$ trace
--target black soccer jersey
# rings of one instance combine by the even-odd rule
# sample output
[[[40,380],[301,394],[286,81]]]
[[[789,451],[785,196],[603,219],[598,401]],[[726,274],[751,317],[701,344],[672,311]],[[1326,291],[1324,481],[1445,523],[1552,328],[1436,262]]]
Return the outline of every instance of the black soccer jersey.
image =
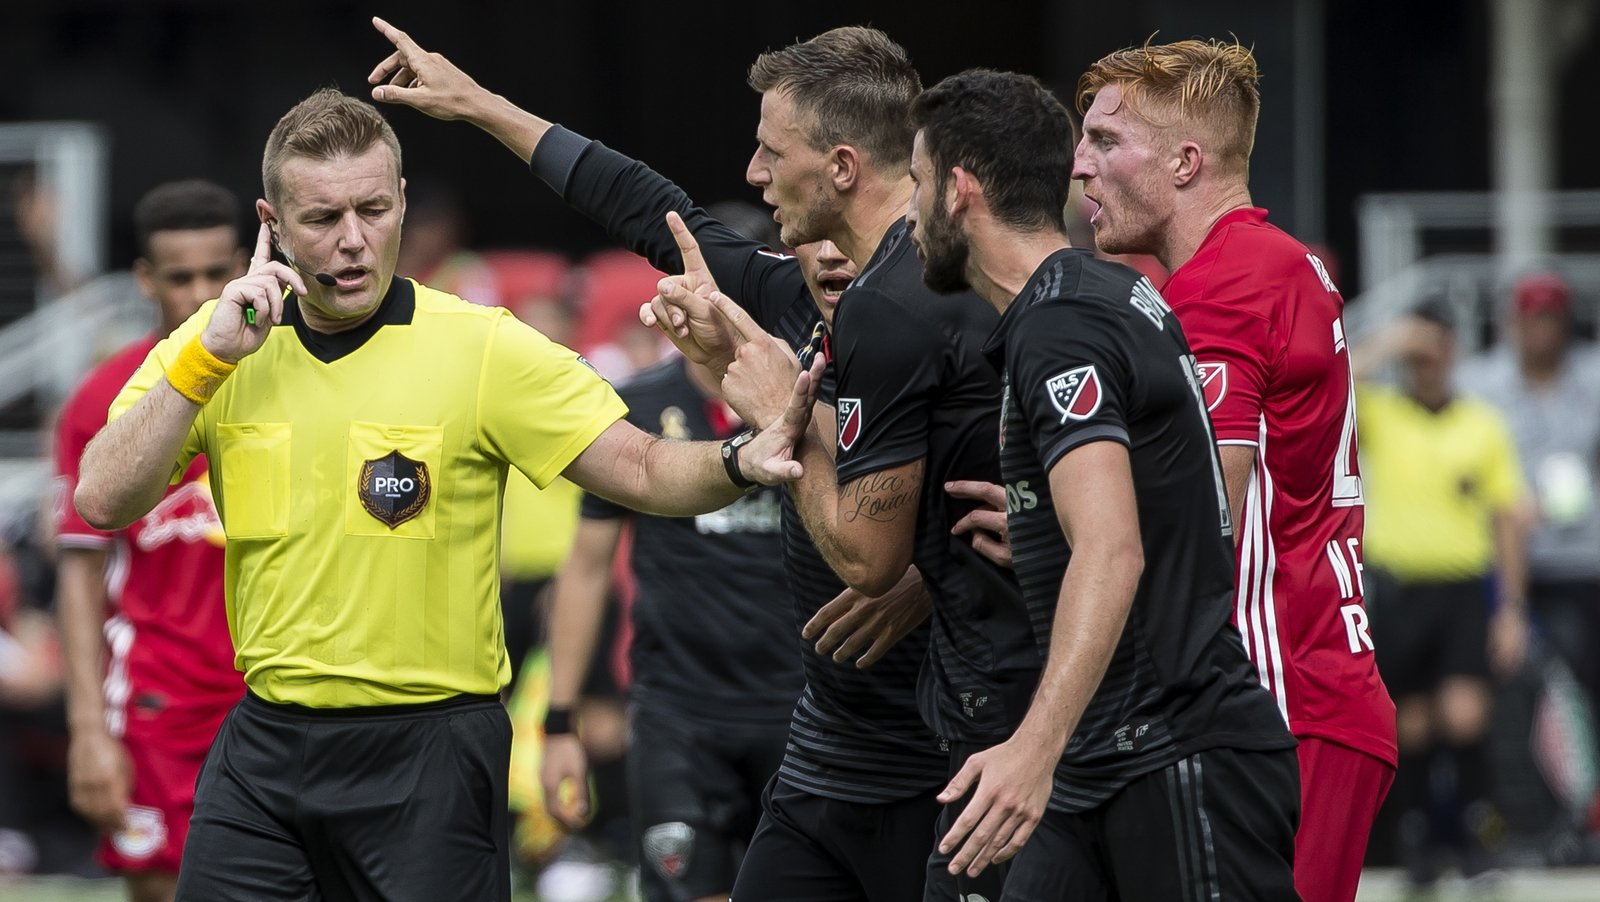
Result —
[[[699,242],[703,256],[720,287],[743,306],[762,327],[800,351],[811,346],[822,319],[794,258],[772,252],[710,217],[670,181],[640,162],[557,126],[544,135],[531,160],[532,171],[577,210],[604,227],[610,236],[666,272],[680,272],[683,263],[664,218],[669,209],[678,211]],[[821,796],[854,802],[887,802],[913,797],[945,782],[948,759],[916,709],[916,681],[928,644],[928,628],[922,627],[908,635],[867,671],[802,650],[805,687],[793,712],[787,753],[779,776],[790,785]],[[793,639],[798,644],[798,628],[845,588],[809,539],[789,493],[781,496],[783,555],[795,620]],[[832,400],[832,372],[820,386],[825,400]]]
[[[634,634],[631,646],[633,701],[700,720],[742,722],[788,718],[804,681],[788,607],[778,602],[788,593],[781,556],[779,489],[764,487],[717,511],[692,517],[635,516],[626,508],[586,492],[581,515],[593,519],[632,518],[631,564],[638,584],[632,611]],[[628,421],[643,430],[676,439],[717,440],[732,434],[737,424],[721,414],[722,402],[705,397],[690,379],[686,360],[678,356],[648,369],[617,389],[629,408]]]
[[[1048,257],[1008,310],[987,350],[1005,364],[1006,388],[1001,449],[1013,558],[1042,651],[1047,651],[1056,604],[1071,554],[1058,520],[1047,474],[1068,452],[1089,442],[1115,440],[1129,449],[1145,563],[1128,620],[1109,667],[1060,760],[1051,806],[1063,811],[1083,811],[1104,801],[1134,778],[1210,746],[1257,750],[1292,747],[1293,741],[1269,694],[1257,683],[1237,631],[1229,622],[1233,584],[1227,503],[1195,364],[1177,320],[1148,280],[1125,266],[1097,260],[1089,252],[1068,249]]]
[[[993,308],[971,293],[940,295],[927,287],[904,220],[889,229],[874,255],[840,299],[832,336],[838,380],[837,478],[840,484],[919,459],[927,461],[916,524],[914,559],[935,601],[932,629],[933,649],[919,689],[922,712],[941,736],[969,744],[986,744],[1007,739],[1024,714],[1042,666],[1019,587],[1010,573],[989,562],[949,530],[973,507],[950,498],[943,486],[950,480],[998,481],[1000,470],[995,443],[1001,394],[999,373],[982,352],[999,319]]]

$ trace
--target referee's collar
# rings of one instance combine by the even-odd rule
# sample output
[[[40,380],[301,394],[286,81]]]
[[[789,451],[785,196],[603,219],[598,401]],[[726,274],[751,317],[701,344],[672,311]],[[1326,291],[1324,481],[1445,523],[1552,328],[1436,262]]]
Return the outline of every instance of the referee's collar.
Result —
[[[301,313],[298,296],[291,294],[292,303],[284,304],[284,323],[292,326],[300,342],[312,356],[325,363],[331,363],[357,350],[385,325],[410,325],[415,309],[415,291],[413,283],[408,279],[397,275],[392,278],[390,287],[375,314],[356,328],[336,333],[324,333],[313,330],[305,322]]]

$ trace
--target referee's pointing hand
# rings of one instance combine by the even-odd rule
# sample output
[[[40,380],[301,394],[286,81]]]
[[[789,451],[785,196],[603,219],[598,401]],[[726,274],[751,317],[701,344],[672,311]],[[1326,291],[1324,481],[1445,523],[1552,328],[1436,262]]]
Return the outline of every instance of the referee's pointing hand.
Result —
[[[214,311],[202,334],[202,345],[214,356],[227,363],[235,363],[257,350],[265,341],[272,327],[282,321],[285,288],[291,288],[300,295],[306,294],[306,286],[300,275],[287,266],[271,259],[271,232],[264,221],[260,227],[255,248],[246,274],[228,283],[221,293]],[[255,310],[254,323],[248,321],[246,311]]]

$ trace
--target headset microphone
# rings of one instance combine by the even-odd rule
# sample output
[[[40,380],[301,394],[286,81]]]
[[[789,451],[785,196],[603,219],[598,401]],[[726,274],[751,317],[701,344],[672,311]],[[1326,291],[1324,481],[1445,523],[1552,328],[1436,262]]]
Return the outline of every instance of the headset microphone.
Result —
[[[281,256],[288,265],[298,271],[305,273],[305,269],[289,258],[282,248],[274,229],[269,223],[269,232],[274,250]],[[316,281],[325,286],[330,287],[337,285],[337,277],[325,272],[317,272],[310,274]]]

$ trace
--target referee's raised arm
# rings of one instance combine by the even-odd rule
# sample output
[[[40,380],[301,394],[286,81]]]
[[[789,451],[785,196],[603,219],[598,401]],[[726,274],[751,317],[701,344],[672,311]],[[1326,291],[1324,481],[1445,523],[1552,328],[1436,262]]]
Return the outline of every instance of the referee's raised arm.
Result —
[[[282,317],[285,287],[302,294],[307,290],[299,274],[272,259],[269,225],[262,223],[247,274],[227,284],[216,302],[209,304],[155,348],[124,393],[137,386],[142,376],[150,380],[142,397],[100,431],[84,452],[74,503],[82,517],[93,527],[109,530],[123,528],[156,506],[169,483],[196,415],[244,358],[259,348]]]

